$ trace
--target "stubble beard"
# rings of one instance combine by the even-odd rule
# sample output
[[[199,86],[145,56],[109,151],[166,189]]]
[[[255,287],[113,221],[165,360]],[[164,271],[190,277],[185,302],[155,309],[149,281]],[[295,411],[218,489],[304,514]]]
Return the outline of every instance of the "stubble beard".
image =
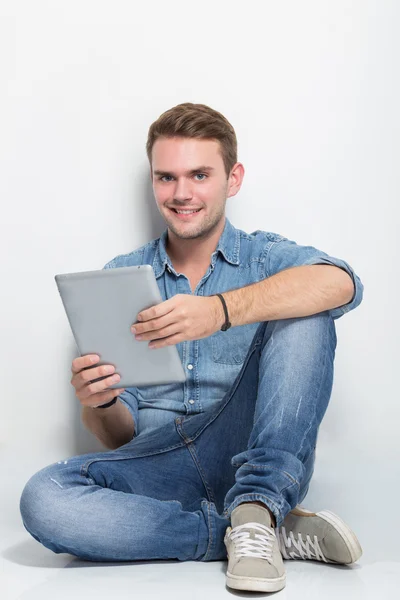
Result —
[[[183,227],[181,228],[176,227],[173,216],[167,223],[168,227],[177,238],[184,239],[194,239],[204,237],[208,237],[218,225],[225,213],[226,197],[223,205],[219,208],[218,212],[210,217],[209,215],[203,216],[199,215],[199,223],[188,225],[183,222],[182,221]]]

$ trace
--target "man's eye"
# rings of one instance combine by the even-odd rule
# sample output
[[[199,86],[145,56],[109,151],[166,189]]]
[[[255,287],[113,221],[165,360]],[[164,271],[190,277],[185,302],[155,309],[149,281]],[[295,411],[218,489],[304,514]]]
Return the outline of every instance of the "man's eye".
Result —
[[[196,177],[201,177],[205,178],[208,176],[205,174],[199,173],[194,176]],[[203,179],[200,179],[201,182]]]
[[[160,179],[161,181],[165,181],[165,178],[171,178],[167,181],[170,181],[172,178],[172,176],[168,175],[164,175],[166,176],[161,176]]]

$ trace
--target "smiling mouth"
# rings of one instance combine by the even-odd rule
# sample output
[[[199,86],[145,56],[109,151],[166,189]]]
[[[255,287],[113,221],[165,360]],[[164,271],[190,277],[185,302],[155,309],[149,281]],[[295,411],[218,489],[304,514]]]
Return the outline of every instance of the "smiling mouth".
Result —
[[[172,210],[176,214],[180,216],[189,216],[195,214],[196,214],[202,210],[200,207],[200,209],[190,210],[181,210],[173,208],[169,209]]]
[[[193,211],[186,212],[186,211],[182,212],[178,212],[179,209],[174,208],[170,208],[170,209],[177,217],[179,219],[182,221],[189,221],[190,219],[194,219],[194,217],[203,209],[199,208]]]

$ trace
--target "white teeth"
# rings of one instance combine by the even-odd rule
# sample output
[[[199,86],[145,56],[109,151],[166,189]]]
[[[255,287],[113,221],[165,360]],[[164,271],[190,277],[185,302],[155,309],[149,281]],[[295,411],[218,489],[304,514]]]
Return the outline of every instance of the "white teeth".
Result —
[[[201,209],[188,211],[173,209],[179,214],[191,214],[199,211]]]

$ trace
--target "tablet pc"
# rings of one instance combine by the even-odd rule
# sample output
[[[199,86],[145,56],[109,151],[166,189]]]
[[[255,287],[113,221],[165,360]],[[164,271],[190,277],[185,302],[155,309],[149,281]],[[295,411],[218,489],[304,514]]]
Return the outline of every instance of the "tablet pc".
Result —
[[[135,386],[146,386],[186,381],[186,375],[176,345],[153,349],[148,348],[149,341],[137,341],[130,329],[140,312],[163,301],[152,266],[147,264],[137,266],[121,267],[84,272],[57,274],[55,279],[74,338],[81,356],[89,354],[96,354],[101,358],[95,366],[111,364],[120,376],[120,381],[106,389],[125,388]],[[92,381],[100,381],[108,376],[102,376]]]

